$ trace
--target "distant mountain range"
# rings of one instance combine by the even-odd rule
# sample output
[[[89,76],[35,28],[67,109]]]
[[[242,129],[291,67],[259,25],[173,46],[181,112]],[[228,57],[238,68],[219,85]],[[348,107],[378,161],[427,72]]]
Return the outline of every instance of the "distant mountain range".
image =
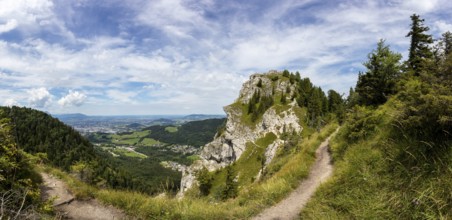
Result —
[[[104,119],[108,118],[113,119],[143,119],[164,120],[162,119],[169,120],[189,120],[187,121],[196,120],[201,120],[215,118],[225,118],[227,115],[213,114],[201,114],[179,115],[98,115],[92,116],[79,113],[72,113],[68,114],[52,114],[52,116],[64,121],[64,120],[79,119]]]

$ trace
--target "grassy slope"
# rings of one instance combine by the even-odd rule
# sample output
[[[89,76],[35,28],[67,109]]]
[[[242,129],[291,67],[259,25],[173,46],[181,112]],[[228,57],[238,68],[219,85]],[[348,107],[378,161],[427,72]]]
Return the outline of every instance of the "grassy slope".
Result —
[[[114,190],[102,189],[97,189],[91,186],[86,185],[57,170],[53,170],[49,169],[49,171],[56,173],[64,179],[73,190],[77,196],[82,197],[92,196],[96,197],[106,204],[111,204],[126,211],[129,215],[140,218],[147,219],[241,219],[248,218],[256,214],[261,210],[279,201],[298,185],[299,181],[308,175],[310,167],[315,160],[315,151],[318,146],[328,135],[334,131],[337,125],[332,124],[322,129],[320,133],[315,133],[300,144],[287,161],[273,176],[260,183],[254,183],[242,188],[237,198],[228,200],[224,202],[215,201],[210,198],[206,198],[188,197],[181,200],[173,198],[161,197],[157,198],[138,193]]]
[[[412,150],[426,143],[416,142],[396,131],[394,117],[399,109],[397,100],[393,99],[374,112],[362,109],[354,114],[354,121],[348,121],[333,141],[332,149],[335,165],[334,177],[319,189],[314,197],[301,214],[301,219],[452,219],[452,147],[446,147],[440,158],[429,158],[422,154],[417,154]]]

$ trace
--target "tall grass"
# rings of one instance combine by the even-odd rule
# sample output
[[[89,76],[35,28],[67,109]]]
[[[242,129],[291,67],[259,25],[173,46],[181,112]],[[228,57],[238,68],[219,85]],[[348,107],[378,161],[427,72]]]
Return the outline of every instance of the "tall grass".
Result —
[[[452,219],[452,143],[443,143],[450,147],[440,147],[441,153],[434,157],[426,155],[418,149],[424,148],[423,144],[432,144],[410,138],[395,130],[393,118],[397,113],[393,100],[363,118],[347,122],[338,134],[332,141],[331,149],[334,157],[335,169],[333,176],[329,181],[321,186],[301,214],[301,219]],[[381,120],[366,120],[367,123],[374,123],[374,125],[366,124],[366,128],[372,128],[374,132],[364,131],[369,134],[350,142],[350,134],[354,131],[353,124],[358,120],[376,117]]]
[[[255,215],[263,209],[278,202],[297,186],[300,181],[308,175],[311,166],[315,160],[315,151],[322,141],[337,128],[337,124],[330,124],[320,131],[320,133],[315,133],[305,140],[298,146],[300,150],[294,153],[281,168],[280,170],[271,177],[262,182],[256,182],[242,187],[237,198],[221,202],[205,197],[198,198],[188,197],[180,199],[165,196],[157,197],[150,197],[146,195],[134,192],[123,191],[107,189],[100,189],[86,185],[66,174],[60,171],[53,169],[47,169],[46,172],[52,172],[67,182],[72,191],[80,198],[94,197],[106,204],[110,204],[123,210],[131,217],[146,219],[244,219],[249,218]]]

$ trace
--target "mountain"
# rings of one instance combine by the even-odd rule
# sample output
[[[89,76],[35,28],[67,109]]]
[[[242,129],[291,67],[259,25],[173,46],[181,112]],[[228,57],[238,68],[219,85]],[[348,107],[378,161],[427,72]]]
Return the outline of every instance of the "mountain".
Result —
[[[224,107],[227,117],[225,125],[216,135],[213,141],[205,145],[200,154],[200,159],[185,170],[181,183],[181,194],[198,184],[195,174],[206,168],[210,172],[228,167],[234,164],[244,163],[244,167],[235,167],[237,173],[247,173],[247,176],[240,174],[239,183],[249,182],[253,179],[259,179],[262,170],[266,168],[272,161],[279,149],[286,143],[289,136],[300,136],[304,129],[311,130],[305,122],[310,122],[306,113],[306,108],[311,109],[311,103],[307,107],[301,98],[311,96],[301,89],[303,84],[307,84],[313,91],[319,91],[318,98],[311,97],[316,100],[319,108],[319,116],[312,118],[313,122],[319,120],[320,116],[328,113],[326,105],[322,113],[322,100],[328,99],[322,91],[310,84],[309,80],[301,79],[299,74],[292,74],[287,71],[281,72],[271,71],[267,73],[251,75],[249,80],[243,84],[238,99],[230,105]],[[261,161],[262,165],[249,169],[248,163],[255,163],[250,157]],[[255,154],[249,155],[253,150]],[[318,95],[316,92],[310,93]],[[246,158],[241,158],[247,154]]]
[[[90,117],[84,114],[78,113],[75,113],[71,114],[59,114],[51,115],[61,120],[80,120],[89,118]]]
[[[213,115],[197,114],[193,114],[185,116],[182,118],[185,120],[192,121],[201,120],[217,118],[223,118],[226,116],[222,115]]]

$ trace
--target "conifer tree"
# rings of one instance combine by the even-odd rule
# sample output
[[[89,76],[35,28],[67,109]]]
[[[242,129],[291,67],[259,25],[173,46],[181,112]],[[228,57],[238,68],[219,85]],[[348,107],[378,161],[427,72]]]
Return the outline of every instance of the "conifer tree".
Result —
[[[235,174],[234,170],[232,166],[227,166],[226,169],[226,179],[224,187],[221,192],[221,199],[224,200],[231,198],[235,198],[237,196],[238,192],[238,186],[236,181],[235,180]]]
[[[385,45],[385,40],[380,40],[377,45],[377,49],[368,54],[368,61],[363,64],[367,69],[366,73],[361,73],[360,72],[356,88],[356,92],[360,95],[358,100],[360,104],[369,105],[379,105],[385,103],[388,97],[396,92],[395,86],[401,72],[401,67],[399,62],[402,56],[398,53],[393,52],[390,50],[388,45]]]
[[[199,184],[199,189],[202,196],[206,196],[209,194],[211,186],[212,186],[212,177],[207,169],[208,168],[203,167],[197,174],[197,176],[196,178]]]
[[[429,44],[433,43],[432,36],[426,33],[429,29],[429,27],[423,25],[424,19],[421,19],[419,15],[413,14],[411,17],[412,23],[410,32],[405,37],[411,37],[410,50],[409,48],[408,68],[413,71],[416,76],[419,76],[420,72],[424,69],[428,60],[432,58],[433,54],[430,48],[429,49]]]

